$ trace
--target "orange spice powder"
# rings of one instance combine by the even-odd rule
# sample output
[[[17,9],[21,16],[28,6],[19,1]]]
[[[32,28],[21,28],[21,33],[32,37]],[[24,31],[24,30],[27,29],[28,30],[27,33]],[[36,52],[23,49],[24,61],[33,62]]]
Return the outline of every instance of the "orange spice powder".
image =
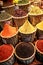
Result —
[[[3,29],[2,32],[2,36],[7,36],[5,37],[10,36],[11,36],[15,34],[16,34],[17,30],[17,28],[15,27],[10,26],[9,24],[5,24]]]

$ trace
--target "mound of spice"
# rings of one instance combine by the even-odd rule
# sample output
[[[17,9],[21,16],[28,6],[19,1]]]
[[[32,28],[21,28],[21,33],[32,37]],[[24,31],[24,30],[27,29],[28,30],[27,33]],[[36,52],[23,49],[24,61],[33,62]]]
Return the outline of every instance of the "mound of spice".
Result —
[[[31,33],[35,31],[35,29],[27,19],[26,22],[19,28],[19,32],[26,34],[27,34]]]
[[[17,32],[17,27],[13,27],[6,23],[4,26],[3,31],[2,29],[1,35],[7,37],[15,35]]]
[[[16,9],[14,12],[14,16],[17,17],[27,16],[26,15],[27,13],[23,10],[21,9]]]
[[[37,47],[42,53],[43,51],[43,40],[38,40],[37,43]]]
[[[2,61],[9,58],[13,52],[13,50],[12,46],[7,44],[4,44],[0,46],[0,61]]]
[[[39,23],[35,26],[39,29],[42,30],[43,30],[43,21]]]
[[[29,43],[22,42],[22,43],[17,46],[16,49],[16,53],[19,57],[23,58],[27,58],[33,55],[34,51],[34,47]]]
[[[42,10],[37,6],[33,6],[33,4],[30,8],[30,12],[29,13],[33,15],[35,14],[35,15],[39,14],[43,14],[43,10]]]
[[[0,22],[3,20],[8,19],[12,16],[10,15],[6,12],[5,11],[1,11],[0,16]]]

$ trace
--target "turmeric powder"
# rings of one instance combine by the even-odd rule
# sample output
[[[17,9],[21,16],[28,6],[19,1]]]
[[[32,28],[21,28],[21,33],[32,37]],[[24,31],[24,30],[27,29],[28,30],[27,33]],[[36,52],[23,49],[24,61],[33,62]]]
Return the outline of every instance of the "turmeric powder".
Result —
[[[26,34],[29,34],[35,31],[35,29],[30,23],[27,19],[26,22],[19,28],[19,32]]]
[[[30,8],[30,10],[29,14],[35,15],[34,14],[36,15],[41,14],[43,14],[43,10],[42,10],[37,6],[33,6],[33,4]]]
[[[43,21],[39,23],[35,26],[39,29],[42,30],[43,30]]]

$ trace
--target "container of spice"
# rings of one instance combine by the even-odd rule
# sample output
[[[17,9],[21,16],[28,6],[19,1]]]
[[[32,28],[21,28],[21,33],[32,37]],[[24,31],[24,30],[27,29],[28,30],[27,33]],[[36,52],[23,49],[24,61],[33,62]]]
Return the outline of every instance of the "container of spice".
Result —
[[[37,40],[35,44],[36,52],[36,59],[43,63],[43,40]]]
[[[8,24],[5,24],[3,30],[1,32],[1,36],[4,43],[8,43],[9,44],[10,43],[14,45],[15,46],[18,42],[18,28],[17,27],[13,27]]]
[[[43,10],[38,7],[39,6],[34,5],[33,7],[33,4],[30,8],[29,15],[28,13],[30,21],[34,26],[38,23],[43,20]]]
[[[17,4],[16,1],[17,0],[13,0],[13,3],[16,3],[17,6],[20,6],[18,7],[26,11],[27,13],[28,11],[28,7],[32,4],[33,0],[18,0]]]
[[[18,27],[22,26],[26,19],[27,21],[28,17],[28,13],[23,10],[18,8],[19,9],[15,9],[13,15],[14,21],[18,26]]]
[[[35,56],[35,52],[36,52],[35,48],[33,44],[29,42],[28,43],[24,42],[20,42],[20,43],[16,45],[15,50],[15,55],[17,59],[21,62],[25,64],[28,64],[32,62]]]
[[[19,28],[19,36],[20,36],[22,41],[27,42],[33,42],[35,38],[36,32],[37,29],[33,26],[31,24],[27,19],[24,24]]]
[[[0,12],[0,25],[3,29],[3,27],[5,23],[10,23],[8,24],[13,25],[12,18],[12,16],[3,10],[1,11]]]
[[[43,21],[42,21],[36,25],[37,29],[37,38],[39,39],[43,39]]]
[[[9,1],[5,3],[4,1],[3,6],[3,7],[7,12],[11,14],[14,13],[14,8],[15,4],[21,8],[22,9],[26,11],[27,13],[29,5],[34,1],[26,0],[12,0],[12,2]]]
[[[15,61],[15,59],[14,54],[15,50],[11,44],[10,45],[8,44],[4,44],[0,46],[0,65],[13,65]],[[13,61],[13,62],[12,63],[12,61]]]

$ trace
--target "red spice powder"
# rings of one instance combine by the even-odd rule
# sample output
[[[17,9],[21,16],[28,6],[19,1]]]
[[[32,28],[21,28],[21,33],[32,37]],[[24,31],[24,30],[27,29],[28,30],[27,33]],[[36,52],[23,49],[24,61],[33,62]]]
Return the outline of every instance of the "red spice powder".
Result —
[[[16,35],[17,29],[16,27],[13,27],[6,23],[4,26],[3,30],[2,31],[2,36],[6,36],[5,37],[14,35],[15,33]]]
[[[38,40],[37,43],[37,47],[42,53],[43,51],[43,40]]]
[[[10,57],[13,51],[13,49],[11,45],[5,44],[7,45],[4,44],[0,46],[0,61],[2,61],[8,58],[9,58],[9,55]]]

